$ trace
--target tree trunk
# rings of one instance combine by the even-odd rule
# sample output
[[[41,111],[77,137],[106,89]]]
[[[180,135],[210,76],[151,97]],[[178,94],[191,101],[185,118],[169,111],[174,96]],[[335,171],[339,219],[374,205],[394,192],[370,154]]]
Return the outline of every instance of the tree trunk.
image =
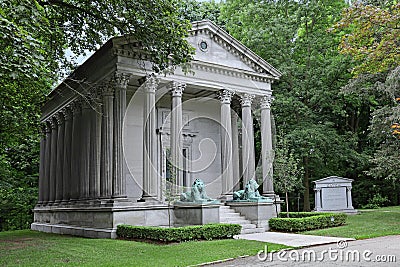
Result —
[[[304,167],[304,172],[305,170],[303,182],[304,188],[304,198],[303,207],[303,211],[307,212],[311,211],[310,205],[309,192],[309,176],[308,161],[308,157],[304,157],[303,159]]]
[[[289,217],[289,204],[288,201],[289,203],[288,193],[289,192],[285,191],[286,203],[286,214],[288,219]]]

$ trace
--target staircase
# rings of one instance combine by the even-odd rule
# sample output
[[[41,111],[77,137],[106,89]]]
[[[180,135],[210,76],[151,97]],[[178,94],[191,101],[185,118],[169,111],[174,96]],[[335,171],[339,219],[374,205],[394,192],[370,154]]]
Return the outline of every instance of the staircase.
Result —
[[[243,216],[238,213],[233,209],[228,206],[220,206],[220,223],[240,224],[242,227],[241,234],[259,233],[264,232],[266,231],[264,227],[258,227],[254,224],[253,224]]]

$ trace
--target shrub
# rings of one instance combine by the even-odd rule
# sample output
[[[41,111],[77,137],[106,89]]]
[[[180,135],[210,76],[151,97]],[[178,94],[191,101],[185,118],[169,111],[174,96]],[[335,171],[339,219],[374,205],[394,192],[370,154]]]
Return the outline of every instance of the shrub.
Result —
[[[272,230],[275,230],[289,232],[296,232],[312,230],[338,226],[346,224],[347,215],[343,213],[325,213],[303,212],[289,212],[291,218],[286,218],[286,213],[281,213],[278,218],[271,218],[269,221],[269,225]]]
[[[374,195],[372,199],[369,199],[368,204],[362,206],[362,208],[367,209],[376,209],[384,206],[388,204],[389,203],[389,199],[385,196],[386,197],[380,196],[382,195],[378,193]]]
[[[177,242],[193,240],[205,240],[220,239],[231,238],[235,235],[240,234],[241,230],[241,225],[237,224],[208,224],[204,225],[169,228],[145,226],[119,225],[117,227],[117,236],[121,238],[132,239],[138,239],[158,241],[169,242]]]

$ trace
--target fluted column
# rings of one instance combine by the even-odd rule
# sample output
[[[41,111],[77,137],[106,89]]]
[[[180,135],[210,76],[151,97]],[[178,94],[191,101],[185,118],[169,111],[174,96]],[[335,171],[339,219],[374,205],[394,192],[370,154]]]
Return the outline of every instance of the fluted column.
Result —
[[[112,188],[113,166],[113,145],[114,133],[113,129],[114,123],[113,102],[114,94],[114,88],[111,86],[104,86],[102,89],[102,96],[103,100],[102,113],[103,114],[102,121],[101,146],[101,170],[100,193],[100,198],[111,198],[112,194]]]
[[[243,175],[243,183],[245,184],[251,179],[255,179],[255,156],[254,137],[253,122],[251,106],[254,95],[246,94],[241,95],[242,117],[242,153]]]
[[[115,154],[113,165],[113,189],[112,198],[126,198],[126,182],[124,170],[125,170],[125,163],[123,151],[123,122],[126,110],[126,91],[130,76],[129,74],[121,73],[116,73],[114,77],[115,92],[114,105],[114,156]]]
[[[44,192],[45,186],[44,188],[45,175],[46,161],[45,157],[46,153],[46,127],[44,123],[41,125],[41,129],[40,150],[40,154],[39,175],[39,183],[38,200],[38,204],[40,205],[44,203]]]
[[[230,106],[232,97],[235,92],[228,90],[220,90],[219,93],[219,97],[221,104],[220,108],[221,110],[221,133],[222,171],[222,195],[224,199],[232,199],[233,180],[232,151],[233,153],[232,144],[232,139],[231,110]]]
[[[156,96],[155,96],[158,85],[158,80],[153,76],[148,77],[143,86],[143,89],[145,94],[145,98],[143,116],[144,114],[143,121],[144,126],[143,141],[143,192],[142,196],[141,201],[154,201],[157,197],[158,176],[157,167],[157,146],[156,123],[156,113],[155,108]]]
[[[90,128],[91,126],[90,137],[90,163],[89,186],[89,193],[91,199],[97,199],[100,195],[100,170],[101,166],[100,162],[101,154],[101,136],[102,116],[102,112],[101,105],[98,101],[100,91],[97,88],[94,96],[96,101],[93,102],[93,108],[91,111]]]
[[[347,208],[349,209],[353,209],[352,200],[351,192],[352,188],[353,187],[350,186],[346,187],[347,199]]]
[[[90,116],[91,108],[90,103],[88,103],[89,99],[84,99],[82,102],[81,130],[81,140],[80,152],[81,150],[80,157],[81,162],[80,169],[80,198],[85,200],[89,199],[89,186],[90,160],[90,134],[91,130],[90,125]]]
[[[80,163],[81,165],[80,158],[81,151],[80,148],[81,143],[80,134],[81,112],[81,107],[79,102],[75,101],[72,106],[72,112],[73,116],[72,119],[72,138],[71,145],[72,149],[71,156],[71,182],[70,184],[71,200],[77,201],[80,197]]]
[[[315,194],[315,211],[320,211],[322,207],[321,206],[321,188],[314,188]]]
[[[63,191],[63,167],[64,145],[64,136],[65,130],[64,115],[60,112],[56,114],[56,117],[58,125],[57,149],[56,175],[56,185],[55,200],[58,204],[62,199]]]
[[[262,161],[263,183],[263,195],[268,196],[274,196],[273,175],[273,165],[274,153],[272,145],[271,115],[270,109],[271,103],[271,99],[272,99],[271,95],[264,95],[261,100],[261,139],[262,149],[261,153]]]
[[[232,135],[232,154],[233,160],[232,164],[233,168],[233,191],[237,191],[240,190],[240,171],[239,150],[239,144],[238,123],[238,114],[233,110],[232,109],[231,115]]]
[[[182,129],[183,125],[182,118],[182,95],[186,85],[181,83],[173,82],[169,84],[171,92],[172,97],[171,108],[170,143],[171,161],[172,166],[171,171],[178,189],[183,186],[183,180],[182,169],[183,159],[182,148],[183,144],[182,135]]]
[[[51,128],[50,123],[51,122],[47,121],[45,122],[46,142],[44,160],[44,169],[43,190],[43,204],[47,204],[49,200],[50,191],[49,182],[50,184],[50,179],[51,159]]]
[[[49,192],[49,201],[50,203],[54,203],[55,199],[56,188],[57,168],[57,148],[58,128],[57,121],[54,117],[50,119],[51,129],[51,148],[50,165],[51,163],[50,170]]]
[[[72,113],[71,109],[68,107],[64,109],[65,127],[64,138],[63,161],[63,172],[62,201],[65,202],[69,201],[71,194],[70,192],[71,188],[71,183],[72,179],[71,174],[72,140]]]

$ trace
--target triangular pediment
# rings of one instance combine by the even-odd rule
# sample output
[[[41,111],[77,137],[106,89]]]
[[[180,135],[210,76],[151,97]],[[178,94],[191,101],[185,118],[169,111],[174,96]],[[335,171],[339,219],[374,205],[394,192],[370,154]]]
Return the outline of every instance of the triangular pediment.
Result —
[[[335,176],[332,176],[324,178],[314,181],[314,183],[338,183],[351,182],[354,180],[352,179],[346,178]]]
[[[237,40],[221,28],[209,20],[203,20],[205,21],[192,22],[192,29],[190,32],[189,41],[196,50],[194,60],[202,62],[210,63],[241,70],[249,71],[270,76],[277,79],[282,74],[271,65]]]

